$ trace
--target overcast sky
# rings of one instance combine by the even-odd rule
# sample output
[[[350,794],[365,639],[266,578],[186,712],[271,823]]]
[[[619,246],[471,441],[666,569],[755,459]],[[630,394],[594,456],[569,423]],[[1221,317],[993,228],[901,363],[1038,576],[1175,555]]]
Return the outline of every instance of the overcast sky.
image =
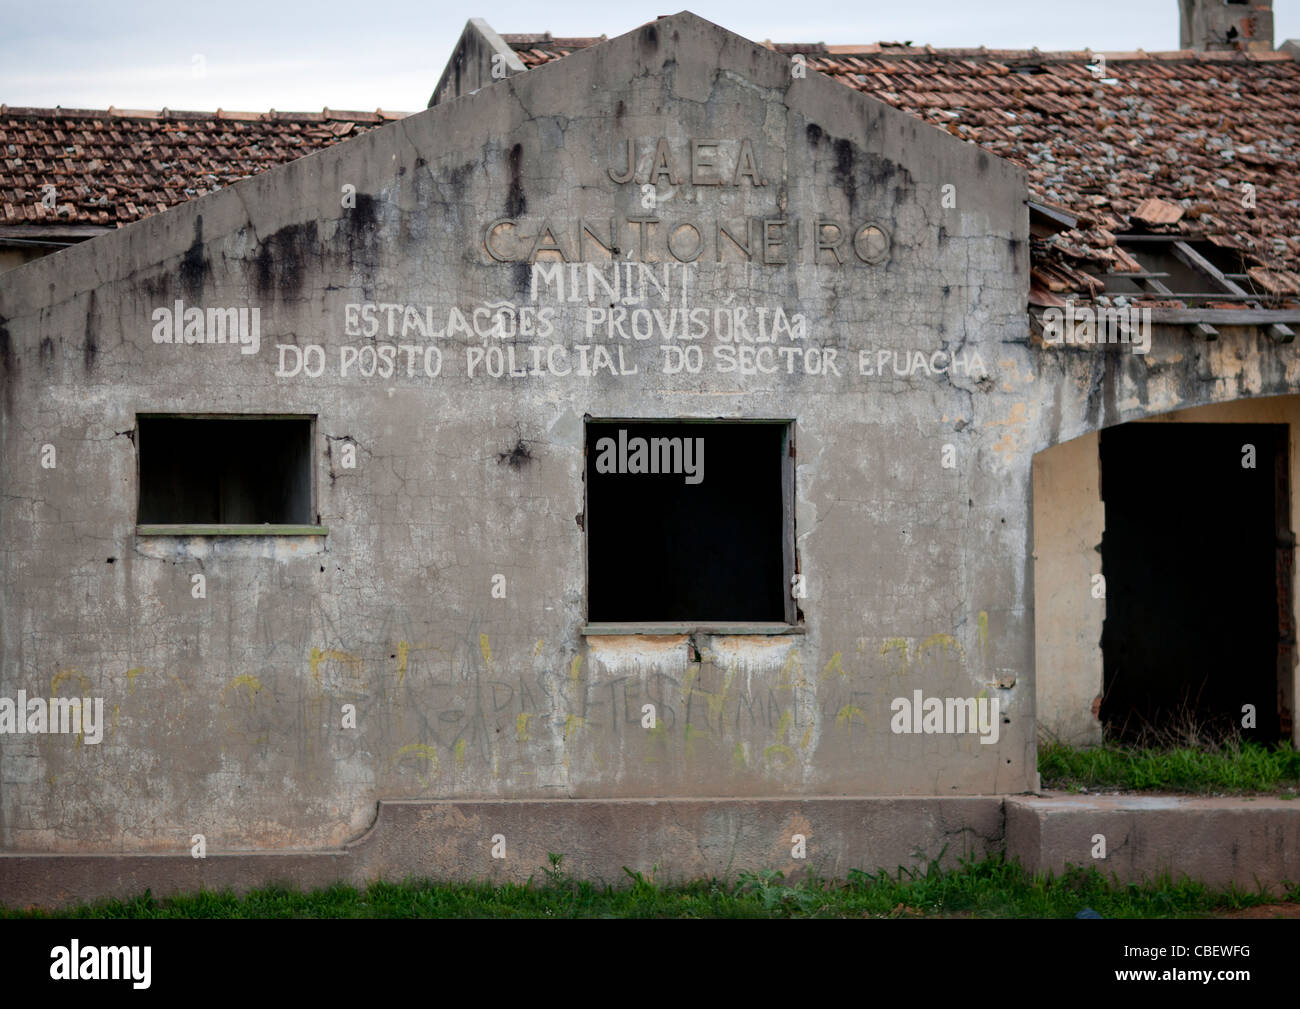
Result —
[[[82,0],[0,0],[0,102],[22,106],[318,111],[322,108],[415,111],[423,108],[469,15],[482,17],[500,33],[549,31],[556,35],[620,35],[659,15],[685,8],[751,39],[836,44],[910,40],[918,44],[1015,48],[1167,51],[1178,47],[1178,0],[890,0],[706,0],[616,4],[571,0],[474,0],[450,5],[434,0],[225,0],[219,3],[194,3],[190,0],[127,0],[100,4]],[[1275,0],[1275,42],[1300,37],[1300,0]]]

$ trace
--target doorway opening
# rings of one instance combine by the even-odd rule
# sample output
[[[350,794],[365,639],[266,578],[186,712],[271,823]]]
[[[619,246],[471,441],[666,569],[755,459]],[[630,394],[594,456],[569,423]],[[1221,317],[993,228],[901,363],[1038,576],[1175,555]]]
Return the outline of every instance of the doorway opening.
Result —
[[[1284,424],[1130,423],[1100,432],[1101,492],[1106,518],[1101,548],[1106,614],[1102,632],[1103,696],[1099,714],[1107,738],[1119,742],[1152,741],[1190,732],[1209,742],[1235,736],[1267,744],[1291,736],[1290,715],[1283,702],[1294,644],[1292,586],[1294,538],[1290,529],[1289,428]]]

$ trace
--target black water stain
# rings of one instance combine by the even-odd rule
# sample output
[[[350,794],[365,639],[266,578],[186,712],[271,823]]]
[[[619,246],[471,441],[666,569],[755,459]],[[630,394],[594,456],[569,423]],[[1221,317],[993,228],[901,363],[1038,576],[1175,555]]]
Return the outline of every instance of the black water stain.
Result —
[[[185,296],[192,301],[201,300],[205,279],[210,269],[210,261],[204,256],[203,225],[203,215],[197,215],[193,226],[194,238],[182,259],[179,269],[179,276]]]
[[[4,385],[3,392],[4,411],[7,416],[10,411],[17,366],[12,347],[11,337],[7,327],[7,319],[0,315],[0,369],[3,373],[2,377]]]
[[[0,315],[0,364],[7,375],[15,369],[10,335],[7,326],[7,319]]]
[[[446,170],[440,184],[454,197],[446,202],[466,202],[466,190],[470,179],[477,167],[474,162],[467,162],[452,169]]]
[[[857,188],[855,170],[855,159],[853,146],[849,140],[841,138],[834,141],[835,165],[834,171],[837,186],[845,193],[851,215],[856,208]]]
[[[506,204],[506,216],[511,217],[518,217],[524,213],[527,206],[527,202],[522,183],[522,145],[517,143],[511,149],[508,159],[509,177],[509,185]]]
[[[517,298],[524,298],[529,297],[529,293],[531,281],[531,268],[529,262],[519,261],[512,264],[512,279],[515,294]]]
[[[305,281],[305,265],[310,256],[318,252],[319,244],[318,222],[312,221],[283,227],[261,241],[255,260],[255,282],[259,295],[266,296],[277,292],[283,295],[294,295],[300,292]],[[345,219],[355,228],[354,215],[373,213],[368,204],[362,209],[368,198],[358,193],[356,208],[352,209]]]
[[[92,288],[89,295],[83,345],[83,365],[87,373],[93,369],[97,357],[98,349],[95,315],[95,292]]]

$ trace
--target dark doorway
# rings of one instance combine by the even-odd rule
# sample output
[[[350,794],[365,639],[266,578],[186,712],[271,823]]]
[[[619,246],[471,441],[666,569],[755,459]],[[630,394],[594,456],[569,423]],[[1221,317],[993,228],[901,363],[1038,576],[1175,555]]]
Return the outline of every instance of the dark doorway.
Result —
[[[1131,423],[1101,432],[1100,446],[1105,528],[1101,551],[1107,611],[1102,634],[1104,691],[1100,714],[1108,738],[1123,742],[1154,741],[1193,729],[1210,741],[1240,732],[1245,739],[1271,743],[1291,731],[1279,716],[1279,665],[1289,665],[1291,587],[1287,425]],[[1243,705],[1254,705],[1256,727],[1243,727]]]
[[[587,424],[585,525],[588,551],[588,619],[593,622],[781,622],[788,619],[786,562],[793,545],[791,513],[784,503],[783,484],[789,464],[787,423],[591,422]]]

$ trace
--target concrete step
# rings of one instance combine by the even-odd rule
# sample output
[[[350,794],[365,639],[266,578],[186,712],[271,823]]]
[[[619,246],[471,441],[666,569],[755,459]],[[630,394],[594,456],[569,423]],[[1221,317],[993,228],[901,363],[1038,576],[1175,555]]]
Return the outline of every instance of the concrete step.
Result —
[[[1125,882],[1146,880],[1167,873],[1176,879],[1184,875],[1219,888],[1232,883],[1253,889],[1259,882],[1278,889],[1285,880],[1300,883],[1300,801],[1266,797],[1204,797],[1161,795],[1098,795],[1046,792],[1038,796],[1012,796],[1005,799],[1007,856],[1018,859],[1028,871],[1062,873],[1067,864],[1092,866]]]

